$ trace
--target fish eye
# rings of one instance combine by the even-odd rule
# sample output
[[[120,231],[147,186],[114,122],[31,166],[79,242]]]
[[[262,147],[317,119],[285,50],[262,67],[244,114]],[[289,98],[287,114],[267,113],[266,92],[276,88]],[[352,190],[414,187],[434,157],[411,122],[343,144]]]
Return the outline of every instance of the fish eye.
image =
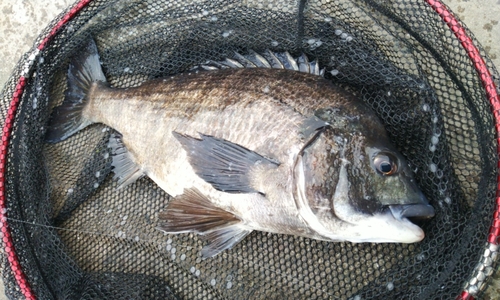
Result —
[[[375,156],[375,157],[373,161],[376,171],[385,176],[389,176],[394,174],[396,173],[398,168],[396,163],[396,159],[391,155],[387,153],[380,153]]]

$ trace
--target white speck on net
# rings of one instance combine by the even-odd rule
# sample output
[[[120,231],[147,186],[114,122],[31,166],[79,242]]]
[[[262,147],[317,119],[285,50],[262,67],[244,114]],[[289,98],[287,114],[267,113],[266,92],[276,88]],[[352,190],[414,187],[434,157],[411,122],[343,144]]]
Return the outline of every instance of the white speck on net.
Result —
[[[71,188],[67,190],[68,195],[69,194],[71,194],[75,191]]]
[[[324,21],[327,22],[331,22],[332,20],[332,18],[330,17],[325,17]]]
[[[424,104],[422,105],[422,109],[424,112],[428,112],[430,110],[430,106],[428,104]]]
[[[421,261],[425,259],[425,255],[422,253],[421,253],[417,255],[416,258],[418,261]]]
[[[218,20],[218,17],[214,16],[213,15],[210,19],[210,20],[215,22],[216,21]]]
[[[206,10],[203,10],[202,13],[205,17],[206,16],[210,13]]]
[[[102,132],[106,132],[106,127],[102,129]]]
[[[233,30],[229,30],[224,32],[223,32],[222,36],[225,38],[229,37],[234,31]]]
[[[104,155],[104,159],[110,158],[109,157],[109,153],[105,153]]]
[[[95,175],[96,178],[99,178],[100,176],[100,171],[97,171]]]
[[[199,276],[201,273],[201,271],[200,270],[196,270],[195,272],[195,276]]]
[[[180,257],[180,258],[183,262],[186,258],[186,255],[184,254],[183,253]]]
[[[227,290],[228,289],[231,289],[232,287],[232,282],[230,281],[228,281],[226,285]]]
[[[339,74],[339,70],[335,69],[334,69],[330,71],[331,75],[335,76]]]
[[[128,215],[124,215],[126,216],[123,216],[123,220],[127,220],[128,219]]]
[[[168,251],[171,251],[172,247],[171,243],[170,245],[169,243],[166,247],[167,252]]]
[[[176,252],[176,248],[174,247],[170,250],[172,254],[175,254]]]
[[[361,296],[357,295],[352,298],[354,300],[362,300]]]
[[[193,265],[190,269],[191,274],[192,273],[195,273],[196,269]]]
[[[433,135],[431,139],[432,144],[437,145],[439,141],[439,137],[437,135]]]
[[[349,42],[353,40],[353,37],[352,36],[348,36],[347,38],[346,36],[346,41]]]
[[[265,93],[269,93],[270,92],[270,88],[267,84],[263,89],[264,94]]]
[[[388,91],[387,94],[389,96],[391,96],[392,92],[391,94],[391,91]]]
[[[176,259],[176,255],[174,254],[172,254],[171,257],[172,260],[175,260]]]
[[[436,173],[437,167],[434,163],[433,163],[432,162],[429,166],[430,171],[434,173],[435,171]]]
[[[436,150],[436,146],[433,144],[432,143],[429,147],[429,149],[432,153],[433,152]]]
[[[336,29],[335,32],[336,35],[341,35],[342,34],[342,30],[338,29]]]
[[[446,197],[444,200],[447,204],[451,204],[451,198],[450,197]]]
[[[93,187],[96,189],[100,186],[99,185],[98,183],[94,183]]]
[[[117,235],[117,237],[121,238],[125,238],[126,236],[125,232],[121,231],[119,231]]]
[[[105,212],[108,213],[106,214],[110,214],[113,210],[111,209]]]
[[[348,36],[348,34],[346,33],[341,33],[340,36],[342,39],[346,39]]]
[[[172,239],[170,238],[169,238],[166,243],[169,244],[173,243],[172,242]]]
[[[135,236],[134,241],[139,242],[140,240],[139,236]]]
[[[42,55],[39,59],[39,63],[41,64],[44,63],[44,58]]]
[[[387,287],[388,290],[391,291],[394,289],[394,284],[391,282],[389,282],[386,287]]]
[[[275,47],[279,45],[279,42],[273,40],[271,43],[272,46]]]
[[[436,116],[434,116],[432,120],[433,123],[436,124],[438,123],[438,117]]]
[[[216,285],[216,279],[212,279],[210,282],[211,285],[214,286]]]
[[[128,73],[129,71],[130,73],[130,69],[131,68],[128,67],[124,68],[124,72]]]
[[[32,106],[34,110],[35,109],[37,108],[37,100],[36,96],[33,100]]]
[[[309,39],[308,41],[307,39],[307,43],[310,45],[312,45],[318,41],[315,39]]]

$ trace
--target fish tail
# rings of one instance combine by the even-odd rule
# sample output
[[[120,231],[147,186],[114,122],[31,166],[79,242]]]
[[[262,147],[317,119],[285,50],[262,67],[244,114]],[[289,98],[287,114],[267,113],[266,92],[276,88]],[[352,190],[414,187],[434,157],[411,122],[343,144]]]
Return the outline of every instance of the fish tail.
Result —
[[[64,140],[84,128],[93,123],[89,118],[85,116],[84,111],[88,104],[91,97],[92,91],[97,85],[101,85],[106,83],[106,79],[102,71],[99,59],[99,56],[95,42],[92,39],[77,55],[73,57],[69,65],[67,76],[67,89],[65,93],[65,98],[62,104],[53,110],[45,140],[50,143],[56,143]]]

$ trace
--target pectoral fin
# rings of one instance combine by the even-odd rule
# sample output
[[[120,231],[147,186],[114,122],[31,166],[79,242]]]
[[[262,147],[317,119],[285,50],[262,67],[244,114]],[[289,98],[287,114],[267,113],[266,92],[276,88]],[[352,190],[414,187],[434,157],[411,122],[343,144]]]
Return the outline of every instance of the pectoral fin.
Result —
[[[274,161],[244,147],[225,140],[206,135],[201,135],[201,139],[173,132],[173,134],[182,145],[185,150],[188,154],[190,164],[194,169],[197,175],[210,184],[216,189],[224,192],[233,193],[262,193],[251,186],[249,173],[253,167],[260,164],[264,164],[273,168],[279,166],[279,163]]]
[[[239,218],[233,214],[222,209],[216,206],[196,189],[189,189],[179,196],[173,199],[168,205],[165,211],[159,214],[160,221],[158,228],[167,233],[176,233],[195,232],[203,235],[204,239],[210,243],[201,249],[203,257],[211,257],[227,249],[231,248],[252,231],[245,228]]]

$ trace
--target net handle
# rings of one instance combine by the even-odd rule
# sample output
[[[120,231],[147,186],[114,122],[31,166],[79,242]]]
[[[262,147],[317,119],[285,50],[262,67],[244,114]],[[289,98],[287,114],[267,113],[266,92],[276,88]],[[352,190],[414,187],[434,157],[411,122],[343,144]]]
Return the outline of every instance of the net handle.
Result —
[[[0,149],[0,229],[2,236],[4,248],[12,273],[25,299],[34,300],[36,297],[28,282],[27,278],[22,268],[15,250],[11,233],[7,222],[5,188],[5,178],[9,143],[17,110],[32,67],[38,55],[57,34],[62,27],[72,19],[93,0],[79,0],[57,23],[43,40],[33,51],[26,62],[17,83],[3,128]],[[458,39],[470,58],[480,78],[490,104],[494,119],[497,136],[497,152],[500,156],[500,99],[491,74],[478,49],[474,44],[470,36],[468,36],[464,28],[442,2],[438,0],[426,0],[426,2],[443,20]],[[487,241],[490,245],[498,246],[500,242],[500,173],[497,178],[496,206]],[[473,299],[473,292],[464,289],[457,299],[468,300]],[[498,167],[500,168],[500,161]]]
[[[10,103],[5,122],[3,126],[1,143],[0,148],[0,229],[4,247],[3,251],[6,255],[12,273],[21,292],[27,300],[32,300],[37,299],[22,268],[14,246],[11,232],[7,220],[5,180],[9,143],[18,107],[24,91],[32,67],[39,54],[46,46],[58,33],[61,28],[72,19],[85,7],[93,0],[80,0],[61,18],[37,47],[32,52],[29,56],[23,67]]]
[[[441,1],[437,0],[426,0],[426,2],[442,19],[450,29],[459,41],[462,46],[466,51],[475,68],[477,73],[486,92],[486,97],[490,103],[492,112],[494,117],[495,127],[497,139],[497,154],[500,155],[500,98],[492,76],[485,62],[478,49],[474,44],[473,40],[466,32],[464,28],[455,17]],[[486,251],[490,248],[497,249],[500,242],[500,172],[497,176],[496,206],[489,232],[487,240]],[[478,284],[467,286],[456,299],[467,300],[473,300],[478,291]],[[474,271],[474,275],[469,282],[483,282],[484,279],[480,280],[479,275],[483,273],[479,271],[482,267],[488,267],[485,261],[477,266]],[[500,168],[500,160],[497,167]]]

